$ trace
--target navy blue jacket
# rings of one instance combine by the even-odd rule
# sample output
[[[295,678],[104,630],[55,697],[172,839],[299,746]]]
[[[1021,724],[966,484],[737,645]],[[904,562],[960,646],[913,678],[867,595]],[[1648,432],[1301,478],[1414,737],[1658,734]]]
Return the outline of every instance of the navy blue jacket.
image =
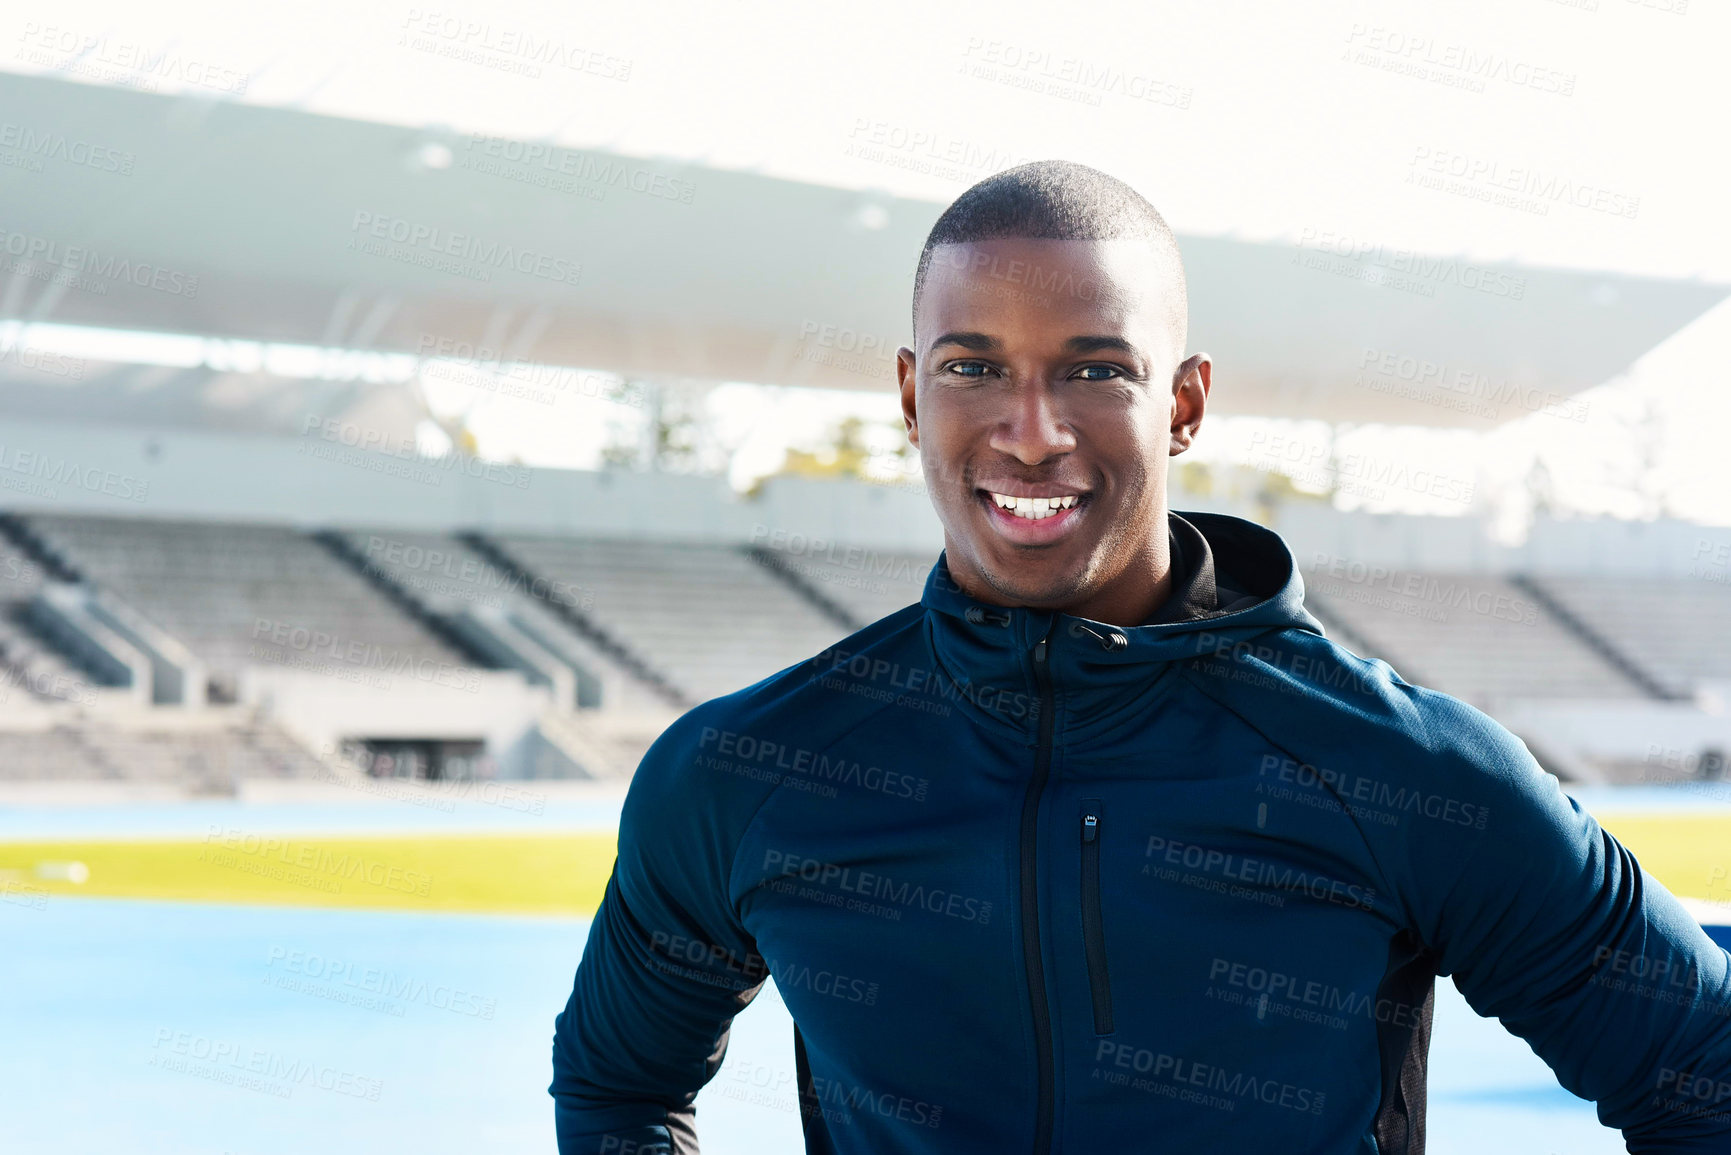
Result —
[[[1501,727],[1479,712],[1333,645],[1302,606],[1302,582],[1280,538],[1237,518],[1174,514],[1175,593],[1151,623],[1125,629],[1051,612],[983,606],[958,591],[940,558],[921,598],[808,662],[685,714],[650,749],[628,793],[615,867],[553,1041],[555,1117],[561,1155],[695,1153],[693,1097],[721,1064],[731,1020],[771,975],[791,1013],[808,1152],[915,1153],[1281,1151],[1352,1155],[1422,1152],[1425,1064],[1435,975],[1451,975],[1473,1008],[1519,1035],[1638,1152],[1731,1152],[1731,957]]]

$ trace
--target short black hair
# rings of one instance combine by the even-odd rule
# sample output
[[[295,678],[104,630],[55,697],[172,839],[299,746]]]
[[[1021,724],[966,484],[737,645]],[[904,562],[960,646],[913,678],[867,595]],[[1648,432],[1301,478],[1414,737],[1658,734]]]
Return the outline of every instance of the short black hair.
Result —
[[[1171,271],[1172,293],[1166,304],[1179,353],[1187,336],[1188,308],[1186,280],[1176,238],[1160,213],[1129,184],[1096,169],[1070,161],[1044,160],[1013,167],[982,180],[961,194],[938,218],[924,244],[915,275],[913,305],[916,314],[934,252],[939,246],[1009,238],[1074,240],[1147,240]]]

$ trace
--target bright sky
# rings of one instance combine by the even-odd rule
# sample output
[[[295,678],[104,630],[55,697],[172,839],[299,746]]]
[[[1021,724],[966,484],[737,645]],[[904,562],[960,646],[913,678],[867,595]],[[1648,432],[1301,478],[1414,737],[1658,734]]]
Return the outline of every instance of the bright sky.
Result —
[[[1446,5],[1367,0],[1155,0],[1087,5],[876,3],[851,10],[804,1],[586,5],[520,0],[411,5],[322,0],[270,6],[178,0],[62,0],[0,17],[11,52],[0,67],[112,83],[127,77],[129,54],[173,47],[184,63],[144,80],[155,90],[240,88],[245,102],[669,157],[814,182],[939,199],[1016,160],[1058,155],[1100,166],[1136,184],[1182,232],[1289,241],[1311,227],[1436,253],[1731,282],[1731,238],[1723,204],[1731,165],[1719,140],[1731,99],[1731,7],[1720,0],[1462,0]],[[1657,351],[1626,381],[1594,393],[1585,423],[1535,415],[1488,436],[1360,429],[1341,442],[1442,462],[1491,482],[1519,479],[1541,458],[1570,505],[1636,516],[1644,507],[1630,480],[1643,456],[1672,512],[1731,524],[1731,477],[1715,438],[1731,416],[1724,365],[1731,350],[1731,307],[1719,309]],[[795,397],[732,389],[714,394],[740,450],[735,476],[773,469],[783,446],[819,435],[846,411],[895,420],[888,395]],[[494,401],[468,414],[486,453],[548,463],[587,464],[599,447],[556,435],[542,406]],[[1562,179],[1585,200],[1499,204],[1407,183],[1426,163],[1474,174],[1466,191],[1488,195],[1491,180]],[[501,70],[527,36],[553,39],[589,70],[541,66],[539,77]],[[1202,453],[1233,460],[1251,433],[1221,421],[1204,437]]]

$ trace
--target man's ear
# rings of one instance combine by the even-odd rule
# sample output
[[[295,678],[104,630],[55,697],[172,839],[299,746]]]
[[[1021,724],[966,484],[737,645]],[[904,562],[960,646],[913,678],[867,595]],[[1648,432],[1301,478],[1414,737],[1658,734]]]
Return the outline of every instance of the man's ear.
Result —
[[[903,347],[897,350],[897,363],[896,367],[902,410],[909,441],[917,450],[919,443],[916,403],[915,353],[909,348]]]
[[[1170,439],[1169,456],[1175,456],[1190,448],[1202,422],[1211,385],[1211,359],[1206,353],[1197,353],[1188,358],[1179,366],[1174,375],[1174,405]]]

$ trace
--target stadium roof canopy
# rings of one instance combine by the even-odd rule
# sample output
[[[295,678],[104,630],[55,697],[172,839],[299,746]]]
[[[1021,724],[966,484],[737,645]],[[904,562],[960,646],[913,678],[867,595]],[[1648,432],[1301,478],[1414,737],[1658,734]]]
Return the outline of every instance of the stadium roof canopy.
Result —
[[[941,204],[605,153],[353,121],[293,111],[6,74],[0,77],[0,318],[438,356],[518,359],[643,377],[888,390],[894,349],[907,339],[910,279],[919,247]],[[1192,290],[1192,346],[1216,356],[1216,405],[1231,413],[1484,428],[1606,381],[1726,296],[1724,285],[1503,265],[1398,251],[1324,233],[1281,244],[1182,236]]]

